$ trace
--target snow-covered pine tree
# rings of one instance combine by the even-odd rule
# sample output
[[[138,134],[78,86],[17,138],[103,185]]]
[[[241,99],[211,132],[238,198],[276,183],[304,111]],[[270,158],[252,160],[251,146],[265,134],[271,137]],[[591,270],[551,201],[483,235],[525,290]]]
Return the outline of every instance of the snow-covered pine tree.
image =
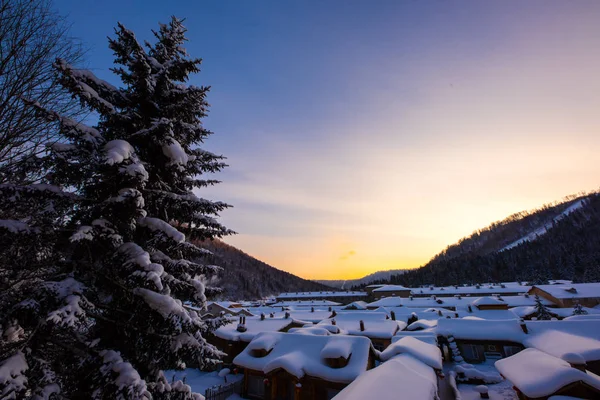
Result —
[[[588,313],[582,306],[581,304],[577,303],[574,307],[573,314],[571,315],[587,315]]]
[[[207,112],[206,94],[210,88],[185,85],[190,74],[199,72],[200,59],[189,59],[183,47],[186,40],[182,20],[173,17],[168,25],[161,25],[154,44],[141,45],[133,33],[120,24],[110,44],[117,66],[113,70],[123,82],[123,87],[117,88],[86,71],[76,70],[62,60],[55,61],[63,85],[87,107],[99,115],[98,123],[93,127],[76,122],[33,104],[41,116],[58,122],[66,142],[52,146],[50,156],[45,160],[50,171],[45,179],[58,198],[73,196],[72,213],[59,221],[69,239],[58,259],[28,287],[27,295],[1,314],[2,334],[9,344],[0,346],[0,393],[40,393],[45,390],[60,391],[64,397],[142,399],[195,398],[188,386],[181,383],[169,384],[162,373],[162,369],[182,367],[187,363],[201,368],[211,366],[222,354],[204,339],[205,334],[216,328],[221,319],[205,321],[182,304],[187,300],[203,307],[208,293],[219,290],[204,286],[205,279],[218,272],[218,267],[189,260],[210,259],[210,253],[188,242],[186,238],[211,239],[232,233],[215,219],[229,205],[198,198],[193,190],[218,183],[203,176],[225,168],[223,158],[198,147],[210,133],[200,122]],[[2,225],[5,232],[35,233],[16,220]],[[13,263],[21,262],[18,253]],[[18,310],[28,308],[28,315]]]
[[[549,311],[547,307],[543,304],[539,296],[536,293],[535,298],[535,306],[534,304],[535,309],[534,316],[539,320],[550,320],[553,316]]]

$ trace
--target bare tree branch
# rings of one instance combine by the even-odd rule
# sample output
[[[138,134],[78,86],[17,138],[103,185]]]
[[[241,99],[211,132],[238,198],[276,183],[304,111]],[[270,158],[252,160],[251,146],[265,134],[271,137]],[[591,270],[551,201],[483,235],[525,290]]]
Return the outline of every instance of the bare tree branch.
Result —
[[[50,0],[0,0],[0,183],[15,179],[14,170],[22,167],[23,163],[45,150],[45,145],[58,140],[58,131],[56,123],[37,118],[35,110],[23,102],[23,98],[38,103],[44,107],[75,119],[82,116],[80,105],[59,83],[57,74],[52,64],[58,58],[64,59],[73,64],[81,63],[83,52],[80,44],[69,36],[69,26],[64,19],[52,9]]]

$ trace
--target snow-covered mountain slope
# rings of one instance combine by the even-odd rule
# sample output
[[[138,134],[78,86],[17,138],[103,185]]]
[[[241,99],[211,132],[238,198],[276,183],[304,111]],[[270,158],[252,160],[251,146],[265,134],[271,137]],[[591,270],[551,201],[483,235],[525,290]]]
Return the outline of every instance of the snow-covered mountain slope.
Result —
[[[400,275],[406,272],[406,270],[395,269],[397,270],[378,271],[374,273],[368,275],[362,278],[349,280],[317,280],[316,282],[335,288],[345,289],[349,289],[353,287],[353,286],[368,285],[374,282],[381,281],[385,281],[389,280],[392,275]]]
[[[390,278],[389,283],[408,286],[431,285],[444,285],[464,283],[519,281],[542,282],[552,279],[565,279],[583,282],[600,281],[600,192],[593,192],[589,194],[567,197],[563,201],[545,205],[536,210],[517,213],[477,231],[443,250],[422,267]]]
[[[576,201],[565,209],[565,210],[540,227],[535,229],[524,236],[506,246],[498,251],[504,251],[515,247],[527,241],[530,242],[536,240],[539,236],[543,235],[549,231],[555,223],[561,220],[574,211],[582,207],[585,200],[581,199]]]

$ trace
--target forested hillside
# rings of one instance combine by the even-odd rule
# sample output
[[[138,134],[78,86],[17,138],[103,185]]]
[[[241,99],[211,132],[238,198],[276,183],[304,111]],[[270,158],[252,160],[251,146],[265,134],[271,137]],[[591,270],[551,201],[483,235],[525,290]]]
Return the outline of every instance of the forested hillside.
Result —
[[[217,286],[224,288],[222,297],[229,300],[250,299],[259,299],[271,295],[276,295],[282,292],[313,291],[331,290],[330,287],[308,280],[303,279],[275,268],[259,260],[230,245],[218,240],[201,242],[200,245],[214,253],[217,257],[215,263],[225,269],[219,274]]]
[[[571,196],[561,203],[545,206],[537,211],[518,213],[477,232],[442,251],[424,266],[401,275],[393,275],[389,282],[412,286],[426,284],[446,285],[472,282],[521,280],[539,282],[549,279],[572,279],[578,281],[600,281],[600,196],[597,192],[579,197]]]

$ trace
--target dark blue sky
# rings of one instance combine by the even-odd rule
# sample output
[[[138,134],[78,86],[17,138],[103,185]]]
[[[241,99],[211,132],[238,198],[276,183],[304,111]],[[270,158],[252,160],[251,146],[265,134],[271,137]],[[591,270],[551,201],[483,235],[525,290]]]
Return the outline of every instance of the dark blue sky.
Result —
[[[418,266],[448,244],[508,214],[540,205],[570,193],[596,188],[600,171],[596,158],[599,146],[600,72],[600,1],[527,0],[311,1],[172,1],[56,0],[57,9],[73,21],[72,32],[90,48],[86,63],[101,77],[115,83],[108,70],[113,60],[105,40],[119,20],[143,39],[153,40],[150,31],[173,15],[186,18],[190,55],[204,58],[203,71],[190,82],[213,86],[208,98],[212,106],[206,126],[216,133],[206,144],[206,149],[227,155],[231,168],[219,176],[225,183],[204,196],[230,202],[236,207],[223,215],[224,222],[241,233],[229,242],[274,265],[306,277],[358,276],[375,270]],[[339,257],[353,251],[351,258]]]

